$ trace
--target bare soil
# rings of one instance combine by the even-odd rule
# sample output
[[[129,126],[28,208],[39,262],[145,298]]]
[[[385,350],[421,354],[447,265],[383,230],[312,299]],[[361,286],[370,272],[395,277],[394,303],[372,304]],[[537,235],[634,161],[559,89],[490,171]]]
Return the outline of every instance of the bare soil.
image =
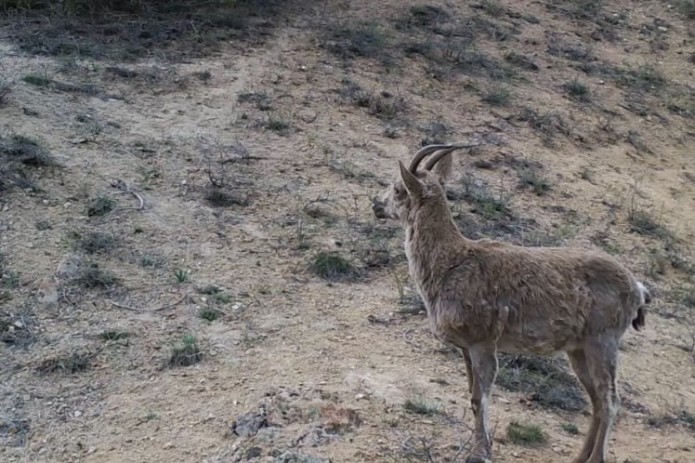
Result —
[[[457,220],[467,236],[497,238],[529,245],[569,245],[607,250],[640,276],[656,295],[643,332],[627,332],[622,348],[621,381],[623,405],[611,444],[611,462],[695,461],[695,264],[692,247],[695,215],[695,24],[685,2],[605,1],[434,2],[431,9],[416,1],[275,3],[273,13],[248,16],[250,27],[187,21],[177,31],[194,35],[166,36],[137,49],[138,36],[123,36],[132,53],[115,53],[120,42],[90,28],[91,53],[34,46],[48,27],[28,13],[6,19],[0,44],[3,93],[0,123],[0,323],[0,460],[10,462],[207,462],[446,462],[463,461],[473,425],[461,356],[435,341],[409,284],[399,225],[374,219],[370,200],[424,142],[479,139],[487,145],[455,159],[458,177],[448,188]],[[587,406],[548,406],[544,369],[530,385],[517,391],[496,387],[493,408],[497,462],[569,462],[579,449],[590,420]],[[9,150],[18,135],[37,141],[58,165],[38,164]],[[506,432],[511,422],[538,425],[545,442],[514,442]],[[53,20],[47,42],[70,39],[72,31]],[[318,256],[340,256],[338,267],[322,273]],[[135,24],[119,15],[113,23]]]

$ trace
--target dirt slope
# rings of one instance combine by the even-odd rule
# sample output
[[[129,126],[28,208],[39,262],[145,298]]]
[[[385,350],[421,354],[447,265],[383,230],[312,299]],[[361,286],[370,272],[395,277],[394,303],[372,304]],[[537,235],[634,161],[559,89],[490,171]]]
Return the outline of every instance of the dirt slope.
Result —
[[[456,160],[457,179],[450,185],[452,206],[462,229],[471,237],[493,237],[531,245],[573,245],[610,251],[644,280],[656,293],[644,333],[627,332],[622,350],[622,408],[611,446],[612,462],[686,462],[695,460],[695,268],[692,245],[695,214],[694,23],[676,4],[634,1],[510,2],[436,2],[431,9],[412,1],[354,1],[282,6],[260,35],[223,40],[206,55],[173,52],[187,48],[181,41],[128,62],[106,57],[31,53],[11,20],[6,24],[0,66],[7,89],[0,115],[0,173],[8,181],[0,191],[0,440],[1,461],[62,462],[274,461],[339,462],[461,461],[472,432],[464,367],[458,355],[435,342],[409,285],[399,226],[372,218],[370,200],[423,142],[483,139],[488,145]],[[524,362],[501,373],[534,380],[518,391],[496,387],[493,409],[497,461],[569,462],[580,446],[589,421],[587,410],[561,410],[536,393],[555,373],[524,375]],[[15,158],[20,135],[39,143],[59,166],[35,166],[37,157]],[[523,443],[507,433],[510,422],[538,425],[546,442]],[[330,282],[316,274],[324,269],[338,280]],[[40,149],[25,140],[22,153]]]

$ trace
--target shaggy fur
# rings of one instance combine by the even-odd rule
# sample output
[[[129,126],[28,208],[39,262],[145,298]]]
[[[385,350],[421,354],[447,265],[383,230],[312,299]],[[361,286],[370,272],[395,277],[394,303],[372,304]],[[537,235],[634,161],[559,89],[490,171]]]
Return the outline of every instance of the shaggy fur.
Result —
[[[497,352],[551,355],[566,351],[577,376],[587,391],[593,405],[593,417],[583,448],[573,463],[604,463],[610,434],[619,406],[617,375],[619,340],[630,325],[638,330],[645,326],[645,306],[651,299],[649,292],[626,268],[606,253],[570,248],[522,247],[490,240],[470,240],[462,235],[453,221],[443,186],[451,171],[453,151],[470,145],[430,145],[418,151],[408,169],[399,161],[400,176],[373,205],[376,217],[401,220],[406,231],[405,246],[411,276],[426,306],[433,333],[441,340],[459,347],[463,351],[475,421],[475,445],[467,463],[484,462],[492,458],[488,417],[491,392],[497,371]],[[427,155],[431,155],[424,169],[418,171],[418,166]]]

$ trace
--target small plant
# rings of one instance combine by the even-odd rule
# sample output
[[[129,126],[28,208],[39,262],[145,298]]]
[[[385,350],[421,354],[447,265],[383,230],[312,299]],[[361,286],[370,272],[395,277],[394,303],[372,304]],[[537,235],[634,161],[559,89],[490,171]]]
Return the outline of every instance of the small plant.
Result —
[[[695,308],[695,285],[686,285],[679,288],[676,292],[678,298],[681,304],[691,309]]]
[[[583,180],[593,183],[593,174],[594,174],[593,170],[588,167],[585,166],[579,173],[579,177]]]
[[[408,21],[413,23],[418,26],[431,26],[446,21],[450,18],[450,14],[441,8],[433,5],[416,5],[410,7],[409,11],[410,15]]]
[[[2,105],[6,103],[6,98],[11,92],[11,85],[7,82],[4,80],[0,79],[0,105]]]
[[[493,17],[499,17],[505,14],[506,10],[504,6],[497,2],[493,0],[482,0],[481,6],[484,12],[489,15]]]
[[[578,382],[575,376],[569,372],[569,368],[563,359],[532,356],[514,355],[503,354],[499,356],[499,370],[496,380],[496,384],[509,391],[528,393],[532,401],[548,409],[557,409],[569,411],[581,411],[586,405],[582,387]]]
[[[482,216],[487,219],[500,219],[510,215],[509,202],[509,197],[500,192],[498,195],[494,193],[487,183],[480,181],[470,174],[466,174],[462,180],[463,191],[460,195],[460,199],[468,201],[472,203],[474,207],[473,212]]]
[[[550,112],[540,113],[530,108],[524,108],[518,116],[519,121],[527,121],[530,127],[542,135],[544,143],[551,145],[556,134],[560,133],[566,136],[571,135],[571,130],[568,124],[562,115],[556,112]]]
[[[571,423],[564,423],[561,425],[561,429],[567,433],[571,435],[578,435],[579,433],[579,429],[575,424]]]
[[[209,187],[205,195],[205,199],[211,206],[222,208],[236,206],[247,206],[250,204],[248,196],[238,194],[234,192],[228,191],[218,187]]]
[[[357,277],[359,273],[355,267],[348,261],[339,255],[331,253],[321,252],[315,256],[310,268],[313,272],[320,277],[326,280],[331,281],[349,280]]]
[[[65,357],[56,357],[47,359],[41,362],[36,369],[38,373],[42,374],[59,373],[57,372],[73,374],[88,370],[91,366],[90,360],[92,356],[82,353],[75,353]]]
[[[222,289],[214,285],[208,285],[206,286],[201,288],[197,291],[201,294],[210,295],[214,295],[218,294],[222,292]]]
[[[546,442],[547,438],[539,426],[530,424],[521,424],[513,420],[507,427],[507,436],[510,441],[515,444],[525,446],[535,446]]]
[[[672,239],[673,237],[671,232],[657,219],[656,219],[645,210],[634,207],[632,207],[629,212],[628,217],[628,222],[630,226],[630,231],[644,236],[651,236],[663,239]]]
[[[102,253],[113,250],[117,244],[116,238],[111,235],[98,232],[91,232],[84,235],[76,235],[75,248],[83,251],[89,254]]]
[[[4,273],[0,273],[0,282],[4,288],[9,289],[15,289],[19,287],[20,283],[20,275],[16,272],[11,271],[7,271]]]
[[[433,402],[425,400],[421,398],[407,399],[403,405],[405,410],[411,413],[421,415],[428,416],[432,416],[444,414],[444,410],[442,406],[439,402]]]
[[[35,228],[40,231],[44,231],[49,230],[53,228],[52,224],[49,221],[45,220],[40,220],[35,223]]]
[[[116,204],[115,200],[107,196],[99,196],[90,201],[87,207],[86,212],[87,216],[92,217],[98,217],[103,216],[111,212],[115,209]]]
[[[229,303],[231,301],[231,297],[221,289],[214,285],[208,285],[198,290],[199,293],[211,296],[214,301],[218,303],[225,304]]]
[[[143,267],[152,267],[156,265],[155,259],[151,256],[147,255],[143,255],[140,259],[140,265]]]
[[[102,340],[107,341],[115,341],[128,339],[130,337],[130,333],[123,331],[109,330],[101,332],[99,336]]]
[[[75,283],[87,289],[108,289],[114,286],[118,283],[118,279],[108,272],[100,269],[97,263],[91,262],[87,262],[80,271],[79,276],[75,279]]]
[[[189,280],[190,275],[188,270],[186,269],[177,269],[174,273],[177,282],[182,284],[188,282]]]
[[[661,90],[667,83],[667,80],[659,70],[649,65],[645,65],[637,68],[638,69],[631,69],[626,72],[617,73],[617,81],[621,86],[629,88],[633,90],[645,92]]]
[[[482,100],[487,103],[493,106],[503,106],[508,104],[511,97],[511,92],[506,88],[501,86],[497,86],[490,89],[483,95]]]
[[[219,310],[213,308],[207,307],[209,308],[204,308],[199,311],[199,316],[200,318],[209,322],[213,322],[219,318],[221,314]]]
[[[666,426],[683,425],[692,430],[695,430],[695,414],[691,413],[687,410],[684,409],[679,411],[668,413],[663,413],[658,415],[654,415],[647,418],[646,422],[650,427],[660,428]]]
[[[172,348],[171,356],[168,361],[168,367],[175,367],[190,366],[200,362],[203,358],[203,354],[198,345],[198,342],[196,337],[192,335],[187,335],[182,338],[180,343]]]
[[[577,79],[567,82],[562,87],[571,99],[578,102],[587,103],[591,101],[591,93],[589,87],[585,84],[581,82]]]
[[[505,61],[519,68],[528,70],[533,71],[538,71],[539,67],[532,59],[524,55],[513,52],[509,52],[509,53],[505,55]]]
[[[386,48],[388,44],[387,37],[377,25],[376,23],[366,23],[361,25],[338,28],[334,28],[325,39],[324,47],[331,52],[342,59],[367,58],[384,58]]]
[[[52,84],[52,80],[44,76],[36,74],[29,74],[22,77],[22,81],[30,85],[41,87],[46,87]]]
[[[695,0],[680,0],[678,3],[678,8],[681,13],[688,19],[695,20]]]
[[[280,117],[274,115],[269,117],[265,124],[265,128],[280,134],[286,134],[290,128],[290,123],[286,120]]]
[[[45,167],[56,166],[57,164],[48,151],[37,140],[21,135],[13,135],[7,138],[0,137],[0,160],[10,162],[14,161],[26,166],[39,167]]]
[[[223,304],[227,304],[231,301],[231,297],[228,294],[221,292],[217,293],[213,296],[213,297],[216,302]]]
[[[519,171],[519,185],[523,187],[530,187],[536,195],[543,196],[551,190],[551,186],[549,182],[540,172],[539,168],[526,168]]]
[[[256,108],[262,111],[268,111],[272,109],[272,99],[264,92],[245,92],[238,95],[237,100],[240,103],[251,103],[255,104]]]

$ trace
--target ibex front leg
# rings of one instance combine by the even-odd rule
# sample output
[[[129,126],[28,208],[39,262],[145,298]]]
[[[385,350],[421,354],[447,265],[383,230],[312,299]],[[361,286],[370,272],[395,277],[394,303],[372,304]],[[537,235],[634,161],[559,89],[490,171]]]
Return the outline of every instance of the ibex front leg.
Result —
[[[469,394],[473,394],[474,386],[474,376],[472,370],[472,365],[470,355],[467,348],[461,348],[464,360],[469,390]]]
[[[497,372],[496,346],[492,345],[482,345],[478,344],[470,347],[468,351],[471,361],[471,367],[474,380],[471,404],[475,417],[475,441],[473,451],[470,456],[466,459],[466,463],[485,463],[492,460],[492,445],[490,433],[489,414],[492,388]]]

